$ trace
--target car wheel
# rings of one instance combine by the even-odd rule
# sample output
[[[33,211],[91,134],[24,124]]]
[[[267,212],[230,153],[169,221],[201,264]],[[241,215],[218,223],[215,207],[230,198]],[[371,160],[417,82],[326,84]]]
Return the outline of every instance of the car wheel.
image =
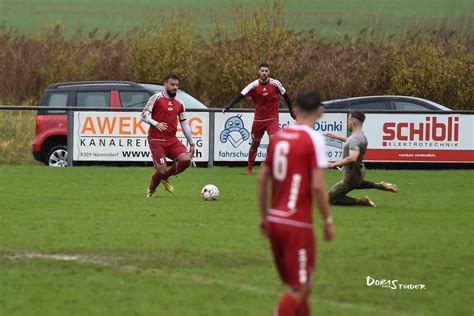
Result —
[[[66,146],[62,145],[57,145],[52,148],[46,157],[45,161],[48,166],[55,167],[63,167],[67,166],[67,150]]]

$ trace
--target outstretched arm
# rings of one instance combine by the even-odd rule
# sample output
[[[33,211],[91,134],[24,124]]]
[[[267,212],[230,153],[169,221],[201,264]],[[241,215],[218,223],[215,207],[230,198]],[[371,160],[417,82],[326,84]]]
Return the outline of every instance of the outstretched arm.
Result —
[[[290,98],[286,92],[282,95],[289,109],[291,117],[294,119],[296,119],[296,117],[293,112],[292,106],[292,102]]]
[[[326,134],[327,136],[328,137],[334,139],[341,140],[339,141],[345,142],[347,141],[347,137],[342,135],[340,135],[333,133],[330,132]]]
[[[330,164],[329,167],[332,168],[341,167],[357,161],[358,158],[360,154],[360,151],[358,150],[349,149],[349,155],[345,158],[336,162]]]
[[[235,96],[223,110],[224,113],[228,111],[232,107],[236,104],[240,102],[243,98],[244,100],[244,95],[240,93],[239,94]]]

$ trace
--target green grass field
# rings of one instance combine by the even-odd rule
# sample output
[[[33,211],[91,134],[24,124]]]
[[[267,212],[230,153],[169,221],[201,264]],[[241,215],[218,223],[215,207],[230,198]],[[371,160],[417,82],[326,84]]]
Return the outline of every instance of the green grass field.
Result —
[[[257,217],[255,187],[256,176],[243,176],[241,168],[191,169],[173,180],[176,191],[170,195],[161,188],[158,198],[148,200],[144,197],[151,168],[79,167],[58,169],[39,166],[0,166],[0,315],[269,315],[284,287],[280,283],[273,265],[267,241],[256,230]],[[369,170],[368,179],[394,181],[402,190],[397,194],[376,191],[370,192],[358,191],[355,195],[369,194],[378,204],[377,209],[332,207],[336,225],[336,239],[330,244],[323,242],[320,233],[320,219],[316,216],[318,236],[318,262],[311,302],[314,315],[472,315],[472,263],[474,259],[472,241],[474,201],[472,197],[474,171],[395,171]],[[427,290],[392,290],[365,286],[366,275],[381,279],[397,279],[402,283],[425,283]],[[214,202],[205,202],[200,199],[200,188],[207,183],[217,184],[221,191],[221,200]],[[328,171],[328,184],[336,182],[340,175],[339,171]]]
[[[233,18],[228,18],[236,4],[253,10],[266,1],[243,0],[233,1],[209,0],[179,0],[171,2],[163,0],[82,0],[72,2],[68,0],[0,0],[0,25],[15,28],[26,34],[38,34],[46,24],[54,24],[60,21],[66,25],[68,33],[72,34],[81,26],[85,31],[98,27],[103,31],[110,31],[124,33],[153,19],[176,12],[185,12],[195,20],[197,31],[204,35],[213,29],[213,16],[229,21]],[[288,23],[291,28],[298,30],[316,29],[321,37],[338,37],[348,34],[354,35],[364,28],[387,35],[400,33],[409,29],[428,30],[436,29],[442,26],[464,33],[472,32],[472,17],[474,6],[470,0],[355,0],[286,0],[284,4],[288,14]]]

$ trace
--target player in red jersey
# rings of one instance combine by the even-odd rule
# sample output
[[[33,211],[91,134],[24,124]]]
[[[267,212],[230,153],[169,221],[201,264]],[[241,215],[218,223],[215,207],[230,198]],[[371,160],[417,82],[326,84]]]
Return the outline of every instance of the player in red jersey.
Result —
[[[258,182],[258,197],[261,216],[259,225],[261,232],[269,238],[276,266],[282,280],[289,288],[281,298],[275,308],[274,315],[284,316],[289,315],[310,315],[308,299],[311,288],[311,279],[315,263],[315,237],[313,231],[312,207],[315,200],[324,221],[324,236],[326,241],[332,240],[335,230],[329,208],[324,175],[327,164],[324,139],[314,129],[315,122],[322,114],[321,102],[317,93],[309,91],[299,93],[297,97],[297,103],[295,107],[296,124],[282,130],[273,136],[268,150],[266,159],[262,166]],[[267,206],[268,184],[271,184],[271,206]]]
[[[251,146],[249,150],[248,161],[248,166],[245,172],[251,175],[253,168],[259,145],[263,136],[266,131],[270,137],[276,133],[279,129],[278,109],[279,95],[282,95],[288,106],[291,116],[294,118],[292,110],[292,104],[291,100],[282,84],[278,81],[269,77],[270,73],[269,65],[266,63],[259,64],[259,78],[248,85],[235,97],[231,100],[229,104],[223,109],[223,113],[227,112],[232,107],[239,102],[245,97],[251,97],[255,105],[255,114],[251,132],[252,140]]]
[[[153,197],[157,186],[162,182],[168,192],[172,193],[175,190],[168,180],[169,177],[180,173],[190,166],[195,150],[195,145],[193,141],[190,128],[186,120],[184,104],[175,96],[179,87],[179,77],[175,75],[169,75],[164,78],[164,84],[165,90],[150,97],[142,113],[142,120],[150,125],[148,133],[148,141],[155,168],[148,191],[147,197]],[[183,132],[190,146],[189,151],[176,137],[178,119],[179,119]],[[173,160],[172,166],[168,168],[166,162],[166,158]]]

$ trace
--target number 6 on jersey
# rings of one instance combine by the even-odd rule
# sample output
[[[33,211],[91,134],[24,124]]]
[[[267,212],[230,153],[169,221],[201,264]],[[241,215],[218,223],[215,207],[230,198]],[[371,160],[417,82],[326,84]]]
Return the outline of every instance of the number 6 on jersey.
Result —
[[[273,174],[275,179],[279,181],[283,181],[286,177],[288,168],[288,161],[287,156],[290,150],[290,143],[287,141],[281,141],[275,144],[275,151],[273,163]]]

